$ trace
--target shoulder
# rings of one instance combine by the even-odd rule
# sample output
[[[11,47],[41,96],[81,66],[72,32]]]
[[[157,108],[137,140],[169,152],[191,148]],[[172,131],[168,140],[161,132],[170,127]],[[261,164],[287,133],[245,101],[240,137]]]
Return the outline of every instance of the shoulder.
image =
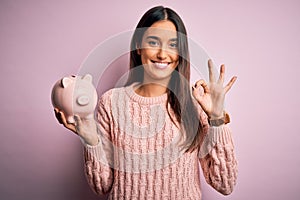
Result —
[[[115,91],[115,88],[111,88],[113,89],[110,89],[105,92],[101,95],[99,99],[99,103],[104,102],[106,102],[111,99],[112,93],[114,89]]]
[[[115,113],[115,111],[120,109],[124,107],[125,106],[119,106],[123,104],[124,104],[125,100],[127,102],[126,104],[130,101],[127,92],[129,87],[131,87],[131,84],[130,86],[126,86],[115,88],[110,89],[103,93],[100,97],[98,101],[97,110],[97,112],[103,115],[113,116],[113,113]]]
[[[110,89],[105,92],[100,96],[99,101],[99,105],[108,105],[111,101],[113,97],[112,97],[114,93],[118,92],[121,89],[119,88],[114,88]]]
[[[128,85],[130,86],[126,86],[115,88],[110,89],[105,92],[100,96],[99,100],[99,104],[106,105],[107,105],[111,104],[112,101],[116,101],[120,100],[126,96],[128,96],[128,94],[132,85]]]
[[[113,94],[121,89],[117,88],[113,88],[108,90],[101,95],[98,101],[97,107],[97,111],[102,117],[108,115],[106,116],[110,116],[112,112],[112,106],[113,108],[112,101],[113,103],[112,99],[114,99]]]

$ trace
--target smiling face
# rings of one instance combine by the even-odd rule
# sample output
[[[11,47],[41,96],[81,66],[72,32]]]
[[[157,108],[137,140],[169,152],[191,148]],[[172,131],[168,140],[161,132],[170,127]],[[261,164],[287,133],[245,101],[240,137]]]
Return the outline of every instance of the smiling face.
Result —
[[[172,73],[178,64],[178,57],[177,38],[177,34],[175,25],[171,21],[167,20],[163,20],[155,23],[150,27],[146,31],[143,36],[142,41],[139,47],[138,53],[141,57],[141,59],[144,69],[144,83],[148,83],[159,82],[167,84],[169,82]]]

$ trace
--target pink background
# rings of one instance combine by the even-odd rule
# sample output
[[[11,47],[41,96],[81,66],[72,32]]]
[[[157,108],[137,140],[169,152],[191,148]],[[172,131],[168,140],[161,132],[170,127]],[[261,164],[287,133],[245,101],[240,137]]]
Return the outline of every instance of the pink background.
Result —
[[[190,37],[202,45],[217,64],[225,63],[227,67],[227,80],[233,75],[239,76],[237,82],[228,94],[226,106],[232,117],[231,127],[234,133],[239,169],[238,183],[233,193],[227,197],[221,196],[203,182],[204,199],[229,199],[233,200],[268,199],[279,200],[286,199],[293,200],[300,199],[299,169],[300,161],[300,135],[299,120],[300,84],[298,83],[300,71],[300,2],[296,0],[257,0],[245,2],[236,0],[218,1],[150,1],[133,0],[123,3],[112,0],[106,2],[69,0],[55,1],[35,0],[0,0],[0,89],[1,93],[0,108],[1,137],[0,142],[0,199],[29,199],[58,200],[71,199],[76,200],[97,198],[89,189],[83,173],[82,147],[79,139],[56,122],[50,100],[50,92],[53,84],[60,77],[78,72],[81,63],[96,45],[113,35],[134,28],[142,14],[152,6],[160,4],[173,8],[181,15],[187,27]],[[112,78],[117,75],[111,73]]]

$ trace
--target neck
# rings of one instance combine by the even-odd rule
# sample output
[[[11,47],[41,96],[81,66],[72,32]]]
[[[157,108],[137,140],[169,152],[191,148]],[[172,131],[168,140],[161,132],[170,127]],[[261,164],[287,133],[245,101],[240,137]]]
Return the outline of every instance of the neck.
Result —
[[[163,85],[156,83],[150,83],[146,84],[144,83],[138,87],[135,91],[135,92],[141,96],[148,97],[154,97],[162,95],[167,92],[167,87]]]

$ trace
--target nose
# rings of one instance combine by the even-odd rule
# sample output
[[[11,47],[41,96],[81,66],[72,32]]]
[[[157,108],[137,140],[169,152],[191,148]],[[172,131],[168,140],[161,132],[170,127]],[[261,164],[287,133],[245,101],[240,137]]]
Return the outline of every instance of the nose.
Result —
[[[167,54],[166,50],[165,50],[162,48],[160,48],[157,54],[157,58],[161,60],[163,60],[167,58]]]

